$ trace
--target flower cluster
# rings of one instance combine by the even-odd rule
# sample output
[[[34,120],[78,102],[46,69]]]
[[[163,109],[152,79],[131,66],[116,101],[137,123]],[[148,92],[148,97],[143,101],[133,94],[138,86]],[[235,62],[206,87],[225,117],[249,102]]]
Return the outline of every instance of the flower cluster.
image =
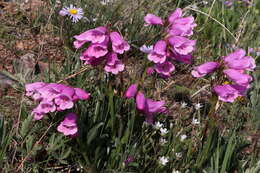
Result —
[[[145,22],[146,22],[145,26],[152,25],[160,25],[164,27],[166,32],[165,34],[165,38],[156,42],[152,48],[152,51],[144,47],[140,50],[145,50],[142,52],[148,53],[148,59],[155,63],[155,71],[164,77],[169,77],[171,73],[175,70],[175,66],[172,64],[171,60],[173,60],[189,64],[191,64],[192,58],[192,53],[195,49],[196,40],[190,40],[188,37],[193,35],[193,29],[196,25],[192,16],[184,17],[182,15],[182,9],[178,8],[172,13],[171,13],[167,20],[163,20],[159,17],[152,14],[147,14],[144,18]]]
[[[85,100],[89,98],[90,94],[79,88],[73,88],[62,84],[52,83],[36,82],[34,83],[26,84],[25,88],[26,90],[26,96],[30,97],[34,100],[39,102],[38,106],[32,111],[35,120],[39,120],[43,118],[43,116],[50,112],[61,111],[65,110],[70,109],[74,106],[74,102],[75,102],[79,100]]]
[[[194,68],[193,72],[192,70],[192,74],[195,78],[202,77],[208,74],[213,72],[217,69],[224,69],[223,72],[226,77],[230,82],[226,82],[225,84],[221,85],[216,85],[213,89],[218,96],[220,101],[229,102],[234,102],[237,97],[245,95],[246,91],[249,87],[249,83],[252,81],[252,77],[244,72],[249,71],[253,71],[256,65],[255,64],[255,60],[250,56],[246,56],[246,54],[245,50],[241,49],[237,49],[237,50],[227,56],[223,58],[223,63],[213,62],[207,62]]]
[[[122,54],[130,49],[130,45],[126,42],[118,32],[111,32],[105,27],[101,26],[94,29],[91,29],[84,32],[79,35],[74,36],[75,40],[74,43],[74,47],[78,49],[78,48],[82,47],[84,43],[90,42],[90,44],[87,49],[84,50],[80,57],[80,59],[84,61],[85,64],[89,64],[93,66],[96,66],[105,62],[104,69],[106,72],[110,72],[114,74],[118,74],[120,72],[124,70],[124,65],[118,57],[118,54]]]
[[[154,117],[155,113],[161,113],[166,111],[166,107],[164,107],[165,103],[165,101],[155,101],[151,99],[145,98],[145,96],[141,91],[137,92],[137,84],[132,84],[127,90],[125,93],[125,97],[129,99],[135,97],[136,104],[136,108],[145,115],[146,121],[147,122],[151,124],[154,122]]]

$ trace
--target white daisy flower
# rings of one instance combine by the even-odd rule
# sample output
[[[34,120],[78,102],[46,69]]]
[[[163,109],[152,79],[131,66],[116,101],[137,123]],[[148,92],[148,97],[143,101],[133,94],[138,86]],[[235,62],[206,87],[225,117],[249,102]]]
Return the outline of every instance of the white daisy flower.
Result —
[[[148,54],[153,50],[153,45],[148,46],[144,45],[141,47],[140,46],[140,51],[141,51]]]
[[[82,18],[84,13],[82,8],[77,8],[71,4],[70,5],[69,7],[65,7],[61,10],[60,10],[59,14],[62,16],[66,16],[67,15],[71,18],[72,22],[76,23],[77,22]]]
[[[168,157],[162,156],[163,157],[159,157],[159,161],[161,165],[162,164],[164,167],[168,162],[169,161]]]

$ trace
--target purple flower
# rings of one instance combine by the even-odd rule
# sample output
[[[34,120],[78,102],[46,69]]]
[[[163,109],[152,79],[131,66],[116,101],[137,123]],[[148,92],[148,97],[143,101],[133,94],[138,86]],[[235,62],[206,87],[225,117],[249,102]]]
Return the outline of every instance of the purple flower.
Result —
[[[224,2],[224,5],[228,7],[231,7],[233,4],[233,0],[228,0]]]
[[[130,48],[129,44],[126,42],[118,32],[112,32],[111,34],[110,32],[110,37],[112,44],[113,51],[117,53],[122,54],[125,52],[123,51],[128,51]]]
[[[171,71],[172,73],[175,69],[175,66],[170,62],[168,61],[163,62],[165,63],[159,64],[159,63],[155,65],[155,69],[157,73],[162,74],[165,76],[168,76],[169,78]]]
[[[77,122],[77,117],[75,113],[68,113],[65,117],[63,121],[61,122],[57,128],[58,131],[62,133],[66,136],[72,136],[76,135],[78,130],[77,124],[76,120]]]
[[[187,64],[192,64],[192,55],[190,54],[185,55],[181,55],[177,53],[174,53],[170,55],[171,57],[172,58],[177,61],[180,62]]]
[[[134,161],[134,157],[132,156],[128,156],[126,160],[124,162],[126,166],[130,163]]]
[[[194,22],[194,18],[192,16],[186,17],[185,18],[181,17],[182,15],[182,10],[179,8],[177,8],[168,18],[168,22],[171,24],[168,30],[169,35],[174,36],[189,36],[193,35],[193,28],[197,26]]]
[[[196,41],[194,40],[190,40],[184,37],[178,36],[172,36],[169,38],[169,42],[173,49],[173,51],[174,51],[182,55],[187,55],[193,51],[195,50],[195,49],[194,45],[195,47]]]
[[[94,57],[90,57],[86,55],[81,55],[80,58],[83,62],[84,60],[84,64],[88,64],[94,66],[96,66],[102,63],[104,59],[103,57],[96,58]]]
[[[31,84],[26,84],[26,91],[28,95],[35,99],[37,101],[39,101],[39,105],[32,111],[35,121],[40,119],[46,114],[52,112],[58,111],[62,111],[67,109],[71,109],[74,105],[74,101],[75,102],[79,100],[85,100],[89,98],[90,94],[79,88],[73,88],[62,84],[50,83],[49,84],[45,83],[36,82]],[[33,94],[29,93],[31,92],[35,92]]]
[[[149,60],[154,62],[155,63],[162,63],[166,61],[166,57],[167,51],[166,53],[167,45],[166,41],[162,40],[160,40],[156,42],[155,46],[154,46],[152,51],[148,54],[148,58]]]
[[[81,100],[85,100],[89,99],[90,96],[91,95],[80,88],[74,88],[75,94],[73,96],[73,101]]]
[[[106,27],[100,26],[102,27],[96,27],[98,28],[88,30],[84,32],[79,35],[74,36],[74,39],[75,37],[76,41],[74,41],[74,46],[75,48],[79,48],[84,44],[87,42],[97,43],[101,43],[105,41],[106,37],[106,33],[107,31]]]
[[[163,25],[163,20],[159,17],[153,14],[148,14],[144,17],[144,21],[146,22],[145,26],[152,25]]]
[[[246,70],[253,71],[256,66],[255,61],[251,56],[245,56],[246,54],[245,50],[241,49],[237,49],[236,51],[230,54],[224,58],[224,61],[227,67],[238,70]]]
[[[100,44],[96,43],[91,44],[83,53],[83,56],[85,56],[99,58],[106,55],[108,52],[107,45],[107,41],[104,42]]]
[[[228,78],[229,79],[235,83],[239,85],[248,86],[251,81],[252,81],[252,77],[250,75],[242,73],[240,71],[232,69],[227,69],[223,71],[224,73]]]
[[[207,62],[205,63],[200,65],[196,67],[194,67],[194,71],[193,69],[191,73],[192,75],[192,76],[197,78],[202,77],[208,74],[213,72],[219,67],[219,63],[215,62]]]
[[[134,84],[130,85],[130,86],[125,93],[125,97],[128,99],[135,97],[135,96],[137,92],[138,85],[137,84]]]
[[[239,92],[234,88],[233,89],[232,85],[218,85],[213,88],[213,89],[216,93],[218,96],[219,100],[223,101],[224,102],[234,102],[237,97],[239,96]]]
[[[181,17],[182,15],[182,10],[179,8],[178,8],[173,12],[172,12],[168,18],[168,22],[171,24],[173,24],[175,20]]]
[[[35,101],[39,100],[41,99],[41,95],[42,94],[38,93],[38,89],[44,87],[46,84],[42,82],[36,82],[34,83],[26,84],[25,87],[26,93],[25,95],[29,97],[31,96]]]
[[[154,73],[154,68],[152,67],[148,67],[146,71],[147,75],[150,76]]]
[[[115,53],[109,53],[107,57],[107,61],[105,66],[104,69],[106,72],[110,72],[114,74],[118,74],[118,73],[123,71],[124,69],[124,64],[117,58],[117,54]]]
[[[154,114],[157,113],[165,112],[166,110],[165,106],[164,108],[165,102],[163,101],[155,101],[151,99],[146,99],[143,93],[142,92],[138,92],[136,96],[136,106],[138,110],[145,114],[146,118],[146,121],[151,124],[154,122]]]
[[[57,110],[60,111],[66,110],[67,109],[71,109],[74,105],[74,103],[71,97],[65,94],[61,94],[57,97],[56,97],[54,101],[57,106]]]

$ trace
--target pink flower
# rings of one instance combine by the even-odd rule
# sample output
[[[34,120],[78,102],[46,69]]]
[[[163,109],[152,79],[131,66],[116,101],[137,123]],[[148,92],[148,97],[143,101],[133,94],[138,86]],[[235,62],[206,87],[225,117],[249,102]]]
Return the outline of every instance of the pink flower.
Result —
[[[248,86],[251,81],[252,81],[252,77],[250,75],[242,73],[240,71],[232,69],[227,69],[223,71],[224,73],[228,78],[229,79],[239,85]]]
[[[40,95],[40,99],[37,100],[43,100],[52,101],[56,96],[60,94],[64,86],[62,84],[48,83],[50,84],[46,84],[44,87],[40,88],[37,90]]]
[[[107,46],[105,43],[100,44],[94,43],[95,44],[91,44],[83,53],[83,56],[92,57],[99,58],[106,55],[108,53]]]
[[[124,70],[124,64],[122,64],[122,62],[117,58],[117,54],[115,53],[109,53],[107,57],[107,61],[105,66],[104,69],[106,72],[110,72],[114,74],[118,74],[120,72]]]
[[[57,128],[58,131],[62,133],[66,136],[72,136],[76,135],[78,130],[77,123],[77,117],[75,113],[70,113],[66,115],[64,119],[59,125]]]
[[[150,76],[154,73],[154,68],[152,67],[148,67],[146,71],[147,75]]]
[[[106,34],[107,30],[105,27],[101,26],[102,27],[98,27],[94,29],[91,29],[82,33],[79,35],[74,36],[74,39],[75,37],[76,41],[74,41],[74,46],[75,48],[79,48],[84,44],[87,42],[97,43],[101,43],[105,41],[106,38]]]
[[[172,47],[174,51],[182,55],[187,55],[193,51],[195,50],[195,49],[194,45],[195,47],[196,41],[194,40],[190,40],[184,37],[178,36],[172,36],[169,38],[169,42]]]
[[[231,86],[233,85],[218,85],[213,88],[213,90],[217,93],[219,100],[220,100],[224,102],[234,102],[237,97],[239,96],[239,92],[236,89]]]
[[[56,107],[54,103],[52,102],[50,102],[45,100],[41,102],[40,103],[36,108],[36,109],[42,113],[47,114],[45,113],[54,112],[56,111]]]
[[[137,92],[138,85],[137,84],[134,84],[130,85],[130,86],[125,93],[125,97],[128,99],[135,97],[135,96]]]
[[[46,84],[42,82],[34,82],[36,83],[26,84],[25,87],[26,93],[25,95],[29,97],[31,97],[36,101],[40,101],[42,99],[41,95],[38,90],[39,89],[45,86]]]
[[[91,95],[80,88],[74,88],[75,92],[75,94],[73,96],[73,101],[81,100],[85,100],[89,99],[90,96]]]
[[[152,14],[148,14],[144,17],[144,21],[146,22],[145,26],[152,25],[163,25],[163,22],[161,18]]]
[[[50,83],[49,84],[36,82],[31,84],[26,84],[26,92],[31,92],[33,90],[34,94],[29,93],[34,99],[40,102],[39,104],[32,112],[33,115],[35,120],[39,120],[40,119],[46,114],[52,112],[58,111],[62,111],[67,109],[71,109],[74,105],[74,101],[75,102],[79,100],[85,100],[89,98],[89,93],[86,92],[79,88],[73,88],[62,84]]]
[[[72,98],[75,92],[73,88],[67,88],[63,90],[62,93],[57,96],[54,100],[54,101],[57,106],[57,110],[64,110],[73,108],[74,104]]]
[[[130,48],[129,44],[126,42],[118,32],[112,32],[111,34],[110,32],[110,37],[112,44],[113,51],[117,53],[122,54],[125,52],[123,51],[128,51]]]
[[[162,40],[158,40],[160,41],[157,41],[153,49],[149,55],[148,53],[148,58],[149,60],[154,62],[155,63],[162,63],[166,61],[166,53],[167,53],[166,51],[167,45],[166,41]]]
[[[170,24],[171,24],[169,29],[168,30],[169,35],[174,36],[189,36],[193,35],[193,28],[197,26],[194,22],[194,18],[192,16],[186,17],[184,18],[180,16],[182,16],[182,12],[180,8],[178,8],[169,16],[168,20]]]
[[[103,57],[96,58],[94,57],[90,57],[86,55],[81,55],[80,58],[83,62],[84,60],[84,64],[88,64],[94,66],[96,66],[102,63],[104,59]]]
[[[179,62],[181,62],[187,64],[192,64],[192,55],[190,54],[185,55],[181,55],[175,52],[175,54],[174,52],[171,56],[173,57],[170,57]]]
[[[44,114],[41,110],[37,109],[37,107],[33,109],[32,113],[34,120],[38,120],[42,119],[45,114]]]
[[[138,92],[136,96],[136,106],[138,110],[145,114],[147,122],[152,124],[154,121],[154,114],[157,113],[161,113],[166,111],[166,108],[164,107],[165,103],[164,101],[155,101],[151,99],[146,99],[143,93],[142,92]]]
[[[194,67],[194,71],[193,69],[191,73],[192,75],[192,76],[197,78],[202,77],[208,74],[213,72],[219,67],[219,63],[215,62],[207,62],[205,63],[200,65],[196,67]]]
[[[172,73],[175,69],[175,67],[171,62],[167,61],[163,62],[165,63],[160,64],[156,64],[155,67],[156,72],[165,75],[163,76],[168,76],[169,78],[171,71]]]
[[[224,58],[224,61],[227,67],[238,70],[246,70],[253,71],[256,66],[255,61],[251,56],[245,56],[246,54],[245,50],[241,49],[237,49],[236,51],[230,54]]]
[[[143,93],[142,92],[138,92],[136,96],[136,106],[138,110],[143,111],[145,110],[147,106],[146,103],[146,99]]]
[[[174,21],[182,16],[182,10],[179,8],[178,8],[173,12],[172,12],[168,18],[168,22],[172,24],[173,22],[174,24]]]

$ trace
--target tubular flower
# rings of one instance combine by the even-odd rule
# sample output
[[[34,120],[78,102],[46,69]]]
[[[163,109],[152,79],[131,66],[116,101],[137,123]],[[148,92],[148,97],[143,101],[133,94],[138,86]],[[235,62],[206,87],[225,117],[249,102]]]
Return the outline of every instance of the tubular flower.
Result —
[[[25,89],[26,91],[26,95],[32,97],[34,100],[39,102],[39,104],[32,112],[33,115],[35,120],[40,120],[45,115],[48,113],[57,111],[61,111],[73,108],[75,102],[79,100],[86,100],[89,98],[90,94],[79,88],[74,88],[62,84],[37,82],[36,83],[26,84]]]
[[[215,62],[207,62],[205,63],[200,65],[194,68],[195,69],[191,72],[192,76],[197,78],[202,77],[208,74],[213,72],[219,67],[219,63]]]
[[[102,26],[94,29],[91,29],[73,37],[77,40],[74,41],[74,48],[78,48],[82,47],[85,43],[90,42],[92,43],[83,51],[83,52],[80,57],[81,60],[84,61],[84,64],[89,64],[93,66],[96,66],[102,64],[104,65],[104,69],[106,72],[110,72],[113,74],[118,74],[118,73],[123,71],[125,66],[124,65],[120,59],[119,60],[117,54],[122,54],[130,49],[130,46],[123,38],[118,32],[113,32],[109,33],[107,28]],[[112,46],[112,50],[108,49]]]
[[[142,46],[140,50],[148,54],[148,60],[149,60],[155,63],[155,69],[158,74],[162,77],[166,78],[171,76],[171,74],[174,70],[174,66],[171,61],[173,60],[188,64],[192,64],[192,53],[195,49],[196,41],[188,38],[189,36],[193,35],[193,30],[196,26],[193,16],[183,17],[182,15],[182,11],[179,7],[175,11],[170,14],[166,20],[163,20],[159,17],[152,14],[147,14],[144,19],[146,23],[145,25],[161,25],[164,29],[165,33],[163,35],[164,39],[157,41],[154,46],[152,50],[148,50],[146,47]],[[162,67],[165,69],[170,69],[167,71],[162,71]]]

